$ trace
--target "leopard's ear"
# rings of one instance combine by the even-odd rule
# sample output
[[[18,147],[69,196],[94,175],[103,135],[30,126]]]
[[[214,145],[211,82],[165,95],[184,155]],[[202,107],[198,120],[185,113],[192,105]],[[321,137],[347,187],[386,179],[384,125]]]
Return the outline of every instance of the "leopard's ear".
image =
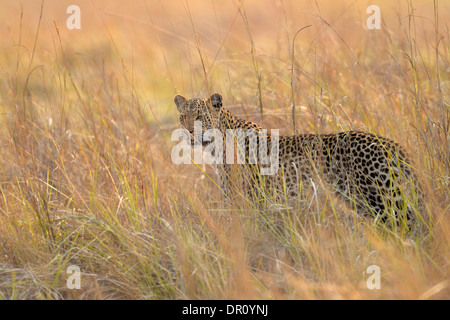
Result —
[[[214,109],[219,110],[221,107],[222,109],[222,96],[218,93],[216,93],[212,95],[208,100],[211,104]]]
[[[184,97],[180,95],[176,95],[174,98],[174,101],[176,105],[179,112],[182,112],[184,109],[186,105],[187,99]]]

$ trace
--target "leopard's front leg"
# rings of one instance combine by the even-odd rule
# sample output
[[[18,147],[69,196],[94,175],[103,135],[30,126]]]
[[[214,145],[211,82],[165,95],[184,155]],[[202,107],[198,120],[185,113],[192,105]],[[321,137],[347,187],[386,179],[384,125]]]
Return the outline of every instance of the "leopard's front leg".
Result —
[[[217,182],[219,186],[220,187],[225,199],[225,201],[228,201],[229,197],[229,174],[230,170],[229,165],[225,164],[220,164],[214,163],[218,179]]]

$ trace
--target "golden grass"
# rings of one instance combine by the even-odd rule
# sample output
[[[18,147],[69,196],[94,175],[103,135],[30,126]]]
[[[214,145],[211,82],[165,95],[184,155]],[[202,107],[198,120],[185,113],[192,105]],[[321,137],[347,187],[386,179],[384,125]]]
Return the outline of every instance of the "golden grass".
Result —
[[[29,1],[3,1],[0,5],[1,22],[0,135],[0,299],[325,299],[448,299],[450,295],[449,253],[450,91],[449,3],[444,1],[381,2],[382,30],[367,30],[366,2],[342,1],[181,1],[162,2],[76,1],[81,9],[81,30],[66,29],[68,2],[52,0],[44,3]],[[320,186],[293,209],[274,204],[262,208],[243,197],[225,204],[209,167],[189,165],[175,166],[170,160],[172,131],[180,126],[172,98],[177,93],[192,96],[208,96],[214,92],[221,92],[229,109],[243,117],[280,130],[280,134],[293,134],[292,91],[295,97],[295,126],[298,132],[332,132],[351,129],[366,130],[396,140],[407,149],[416,166],[432,223],[426,236],[403,237],[359,221],[350,207]],[[81,290],[68,290],[66,269],[72,264],[81,267]],[[381,271],[381,290],[368,290],[366,268],[377,264]],[[312,26],[300,32],[293,43],[295,32],[306,25]]]

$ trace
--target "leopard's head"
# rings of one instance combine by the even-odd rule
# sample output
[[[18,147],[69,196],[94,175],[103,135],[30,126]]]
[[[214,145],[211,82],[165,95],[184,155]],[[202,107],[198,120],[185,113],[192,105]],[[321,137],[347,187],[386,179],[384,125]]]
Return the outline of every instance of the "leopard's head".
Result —
[[[222,109],[222,96],[216,92],[210,98],[204,99],[194,98],[189,100],[180,95],[175,96],[174,101],[180,114],[180,122],[183,127],[188,130],[191,136],[191,144],[194,144],[195,139],[200,140],[197,136],[194,137],[195,122],[200,121],[202,130],[197,130],[197,134],[202,134],[207,130],[218,129],[220,116]]]

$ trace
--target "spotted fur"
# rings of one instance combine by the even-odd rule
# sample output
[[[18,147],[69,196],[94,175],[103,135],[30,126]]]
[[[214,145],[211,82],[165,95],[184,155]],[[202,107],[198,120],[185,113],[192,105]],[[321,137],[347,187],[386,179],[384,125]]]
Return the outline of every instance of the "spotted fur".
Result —
[[[389,139],[365,132],[350,131],[331,134],[303,134],[279,137],[279,168],[277,176],[268,176],[261,179],[257,167],[248,164],[249,142],[253,134],[257,140],[258,131],[262,129],[259,125],[239,118],[223,107],[223,100],[221,94],[215,94],[207,99],[187,99],[177,94],[174,100],[180,114],[180,124],[192,134],[194,133],[194,121],[202,121],[202,130],[219,129],[225,138],[226,129],[242,129],[250,134],[245,137],[246,141],[237,141],[245,145],[246,159],[245,170],[249,173],[250,191],[270,190],[293,199],[299,195],[301,188],[311,183],[318,172],[332,189],[355,203],[359,213],[371,215],[381,221],[386,221],[393,217],[397,221],[403,221],[409,228],[415,220],[412,207],[405,195],[405,190],[410,190],[416,187],[415,179],[405,154],[398,144]],[[223,192],[228,194],[230,168],[229,164],[217,164],[218,179]],[[268,133],[268,142],[270,146],[272,136]],[[261,183],[266,184],[262,188]]]

